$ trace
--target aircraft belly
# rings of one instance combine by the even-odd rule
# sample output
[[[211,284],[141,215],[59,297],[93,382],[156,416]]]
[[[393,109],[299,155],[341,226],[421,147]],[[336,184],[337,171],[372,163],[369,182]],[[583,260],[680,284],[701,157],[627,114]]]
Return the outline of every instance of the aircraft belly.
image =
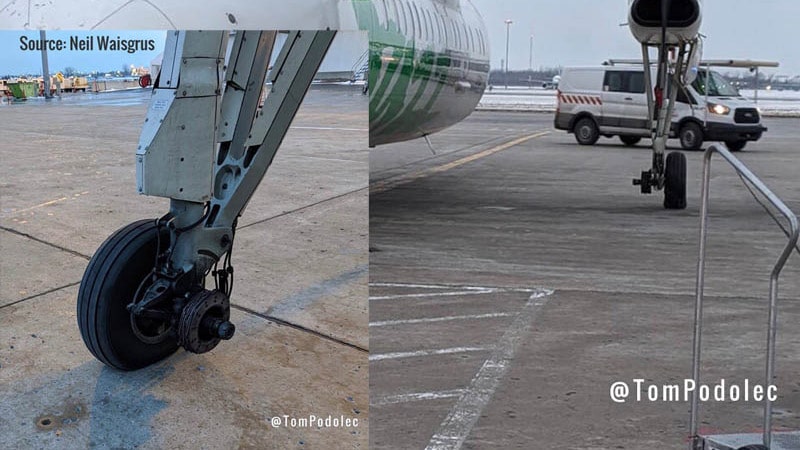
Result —
[[[457,93],[452,86],[445,86],[429,108],[415,110],[410,108],[391,118],[378,119],[370,123],[370,145],[377,145],[414,139],[443,130],[459,122],[471,114],[480,100],[482,93]],[[409,100],[404,97],[393,101],[400,102]]]
[[[443,58],[441,54],[427,54],[428,61],[434,61],[433,65],[421,63],[414,53],[400,51],[394,53],[393,58],[400,59],[380,66],[373,64],[373,68],[378,69],[378,74],[371,83],[370,122],[370,145],[376,145],[413,139],[439,131],[461,121],[473,111],[483,94],[483,89],[486,83],[486,75],[482,72],[457,70],[450,67],[451,58]],[[447,65],[435,64],[440,61],[446,61]],[[389,59],[383,54],[383,60]]]

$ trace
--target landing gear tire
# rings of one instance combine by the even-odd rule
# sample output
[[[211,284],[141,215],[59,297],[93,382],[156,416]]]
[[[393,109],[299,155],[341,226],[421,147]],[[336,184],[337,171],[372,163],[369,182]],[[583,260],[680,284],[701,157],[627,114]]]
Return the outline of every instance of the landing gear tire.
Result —
[[[581,145],[594,145],[598,140],[600,136],[599,130],[594,120],[588,117],[584,117],[577,122],[574,127],[574,132],[577,142]]]
[[[178,349],[177,341],[170,329],[171,323],[145,318],[132,318],[127,306],[133,302],[137,292],[142,292],[146,289],[154,267],[159,241],[162,252],[168,248],[170,238],[167,229],[157,227],[154,219],[136,221],[117,231],[104,242],[93,256],[82,278],[77,301],[78,323],[82,338],[89,351],[101,362],[114,368],[127,371],[140,369],[168,357]]]
[[[687,122],[681,127],[679,134],[679,138],[682,148],[686,150],[696,150],[700,149],[703,143],[703,132],[700,126],[694,122]]]
[[[728,149],[733,152],[737,152],[743,150],[748,142],[744,140],[738,140],[740,141],[726,141],[725,143]]]
[[[626,145],[629,146],[633,146],[637,144],[641,141],[642,138],[637,136],[620,136],[620,140]]]
[[[687,208],[686,191],[687,167],[687,162],[685,154],[678,152],[671,152],[667,157],[665,171],[664,208],[674,210],[681,210]]]

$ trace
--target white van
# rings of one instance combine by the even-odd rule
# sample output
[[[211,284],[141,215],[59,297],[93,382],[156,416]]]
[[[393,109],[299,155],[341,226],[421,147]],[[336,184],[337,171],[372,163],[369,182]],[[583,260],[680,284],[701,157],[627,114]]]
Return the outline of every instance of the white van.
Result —
[[[555,127],[575,134],[577,141],[583,145],[593,145],[602,136],[610,137],[617,136],[627,145],[635,145],[644,137],[650,137],[648,118],[648,108],[643,69],[641,65],[625,66],[606,66],[563,69],[559,85]],[[731,151],[738,151],[744,148],[747,142],[758,140],[767,129],[762,126],[759,111],[753,103],[745,98],[717,72],[700,70],[697,78],[691,85],[679,90],[672,120],[672,127],[670,137],[679,139],[683,149],[699,149],[705,141],[724,141]],[[705,88],[709,85],[707,104]]]

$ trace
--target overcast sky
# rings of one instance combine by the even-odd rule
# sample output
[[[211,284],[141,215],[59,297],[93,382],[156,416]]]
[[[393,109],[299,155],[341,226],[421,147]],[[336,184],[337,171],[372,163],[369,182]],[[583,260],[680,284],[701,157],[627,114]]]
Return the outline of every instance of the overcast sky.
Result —
[[[575,65],[594,65],[610,58],[640,58],[640,49],[627,27],[618,25],[626,22],[628,0],[471,0],[483,16],[489,31],[492,50],[492,67],[499,68],[505,55],[506,33],[505,19],[511,18],[510,69],[527,69],[529,64],[530,36],[534,35],[533,64],[534,68]],[[798,46],[800,14],[800,0],[705,0],[702,33],[707,36],[704,55],[708,59],[733,58],[779,61],[781,68],[763,70],[767,73],[800,75],[800,50]],[[60,70],[69,65],[81,70],[117,70],[124,64],[147,65],[163,49],[165,32],[94,32],[126,38],[156,39],[156,51],[131,54],[123,52],[50,52],[50,70]],[[19,50],[19,35],[38,37],[38,32],[16,32],[0,32],[0,73],[41,72],[39,52],[25,53]],[[50,32],[49,36],[67,38],[74,33]]]
[[[591,65],[598,64],[609,58],[640,58],[641,50],[627,27],[618,25],[627,22],[628,0],[471,0],[484,17],[491,42],[493,68],[501,68],[501,59],[505,58],[506,32],[505,19],[512,19],[510,38],[510,69],[527,69],[529,65],[530,35],[534,36],[533,67],[546,66]],[[778,61],[782,65],[777,69],[765,69],[766,73],[800,75],[800,0],[705,0],[702,33],[708,37],[705,44],[704,56],[709,59],[734,58]]]

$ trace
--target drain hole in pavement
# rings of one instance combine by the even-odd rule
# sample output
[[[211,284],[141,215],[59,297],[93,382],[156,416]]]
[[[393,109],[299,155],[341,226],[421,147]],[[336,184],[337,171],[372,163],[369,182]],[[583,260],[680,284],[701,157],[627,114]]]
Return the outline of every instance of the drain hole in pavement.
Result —
[[[48,430],[55,427],[56,424],[54,418],[51,416],[43,416],[36,421],[36,425],[38,429],[44,430]]]

